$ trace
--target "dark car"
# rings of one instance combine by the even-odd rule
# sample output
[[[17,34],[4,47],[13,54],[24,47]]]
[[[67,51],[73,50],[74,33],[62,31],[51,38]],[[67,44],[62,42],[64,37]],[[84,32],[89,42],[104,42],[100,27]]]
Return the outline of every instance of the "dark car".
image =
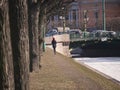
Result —
[[[55,29],[51,29],[53,30],[49,30],[45,35],[47,37],[52,36],[58,34],[58,31]]]
[[[82,33],[82,31],[78,29],[70,29],[72,30],[68,30],[67,33],[70,34],[70,38],[80,38]]]

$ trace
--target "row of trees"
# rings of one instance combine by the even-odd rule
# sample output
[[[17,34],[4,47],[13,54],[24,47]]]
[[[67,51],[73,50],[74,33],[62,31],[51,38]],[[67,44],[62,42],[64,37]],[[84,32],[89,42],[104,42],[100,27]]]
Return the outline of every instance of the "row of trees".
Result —
[[[51,0],[53,1],[47,0],[0,0],[0,90],[29,90],[29,72],[31,71],[38,71],[40,66],[40,50],[43,39],[42,34],[43,31],[49,18],[49,16],[51,16],[53,12],[56,12],[63,4],[64,3],[68,1],[66,0]],[[68,0],[70,2],[74,0]]]

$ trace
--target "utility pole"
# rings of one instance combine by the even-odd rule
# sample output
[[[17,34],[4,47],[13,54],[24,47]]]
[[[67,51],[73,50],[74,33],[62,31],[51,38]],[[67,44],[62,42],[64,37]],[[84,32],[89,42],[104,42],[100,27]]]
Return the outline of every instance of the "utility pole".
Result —
[[[103,30],[106,30],[106,20],[105,7],[105,0],[102,0],[102,16],[103,24],[102,22]]]

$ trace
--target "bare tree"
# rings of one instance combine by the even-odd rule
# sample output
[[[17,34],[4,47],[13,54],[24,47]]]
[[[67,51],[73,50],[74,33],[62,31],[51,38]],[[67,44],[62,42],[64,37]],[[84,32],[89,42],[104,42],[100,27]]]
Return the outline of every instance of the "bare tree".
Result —
[[[30,71],[37,71],[39,70],[40,62],[40,52],[41,42],[43,38],[43,33],[46,27],[46,25],[44,25],[48,22],[46,22],[47,20],[47,16],[49,16],[52,12],[52,11],[56,9],[56,5],[61,2],[59,1],[61,0],[52,0],[54,1],[46,0],[28,0],[28,5],[29,11],[28,9],[29,17],[29,30],[30,46]]]
[[[30,47],[30,69],[31,73],[33,71],[38,71],[39,69],[39,58],[40,60],[39,56],[40,52],[39,54],[39,49],[38,34],[38,29],[39,15],[39,8],[42,1],[38,0],[28,0],[28,5],[29,11],[28,9],[29,19],[29,33],[30,43],[29,41]]]
[[[115,19],[110,20],[112,21],[107,22],[107,30],[118,31],[120,31],[120,18],[119,17]]]
[[[61,6],[62,5],[64,1],[68,1],[66,0],[53,0],[52,2],[49,0],[5,0],[0,0],[0,89],[5,90],[29,90],[29,50],[31,48],[31,53],[30,55],[32,59],[32,70],[34,71],[38,71],[39,69],[39,59],[40,55],[39,50],[39,33],[42,37],[42,34],[40,29],[38,33],[38,27],[39,25],[41,30],[43,25],[44,28],[45,27],[47,22],[46,22],[49,17],[49,16],[53,14],[53,12],[56,12],[60,5]],[[29,13],[29,35],[30,34],[29,38],[28,37],[28,13]],[[8,2],[9,4],[9,16],[8,13]],[[31,41],[29,42],[29,39],[30,38]],[[10,22],[10,27],[9,24],[9,20]],[[11,42],[12,44],[12,49],[11,46]],[[14,85],[14,81],[15,83],[15,88]],[[28,7],[29,8],[29,12],[28,11]],[[11,33],[11,37],[10,39],[10,35]],[[29,47],[29,45],[30,43],[30,47],[29,49]],[[14,63],[14,67],[13,66]]]
[[[29,46],[28,29],[28,13],[27,0],[9,0],[10,17],[10,26],[11,32],[12,48],[13,54],[14,66],[14,70],[15,74],[14,72],[15,80],[15,90],[29,90]]]
[[[12,52],[11,45],[10,30],[9,21],[9,17],[8,12],[9,14],[8,9],[8,0],[1,0],[0,3],[0,90],[14,90],[14,78],[13,67],[13,63]]]

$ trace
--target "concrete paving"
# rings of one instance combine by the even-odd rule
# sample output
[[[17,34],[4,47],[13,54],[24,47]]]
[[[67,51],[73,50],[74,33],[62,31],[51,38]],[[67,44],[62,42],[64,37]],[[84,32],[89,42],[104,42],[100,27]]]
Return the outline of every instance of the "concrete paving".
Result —
[[[116,82],[120,83],[120,57],[99,57],[93,58],[85,57],[83,58],[74,58],[74,60],[85,65],[94,70],[95,70],[103,75],[107,76],[112,79],[118,81]]]

